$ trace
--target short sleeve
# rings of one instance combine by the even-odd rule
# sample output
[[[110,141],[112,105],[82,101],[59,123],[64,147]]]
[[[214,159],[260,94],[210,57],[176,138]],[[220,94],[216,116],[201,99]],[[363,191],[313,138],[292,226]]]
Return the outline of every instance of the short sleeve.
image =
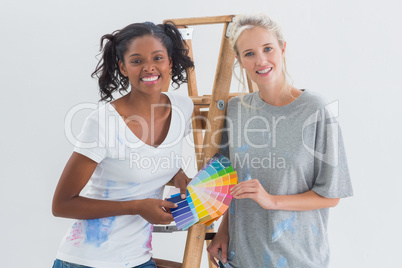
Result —
[[[188,135],[192,132],[192,116],[194,108],[194,104],[192,100],[187,96],[177,94],[170,92],[165,92],[165,94],[169,96],[169,97],[173,103],[175,111],[178,113],[179,117],[180,118],[184,119],[184,128],[183,137],[187,136]]]
[[[74,151],[83,155],[98,163],[100,163],[107,155],[105,131],[105,122],[102,124],[100,124],[99,115],[99,110],[96,110],[87,117],[85,121],[82,129],[80,133],[77,137],[77,141],[75,146]]]
[[[332,114],[328,109],[322,109],[317,112],[316,136],[314,154],[314,171],[315,181],[312,190],[322,196],[329,198],[340,198],[352,196],[353,192],[342,135],[342,134],[339,124]]]
[[[190,115],[186,119],[184,135],[185,136],[189,135],[192,131],[192,114],[193,108],[193,104],[191,101],[191,111]]]

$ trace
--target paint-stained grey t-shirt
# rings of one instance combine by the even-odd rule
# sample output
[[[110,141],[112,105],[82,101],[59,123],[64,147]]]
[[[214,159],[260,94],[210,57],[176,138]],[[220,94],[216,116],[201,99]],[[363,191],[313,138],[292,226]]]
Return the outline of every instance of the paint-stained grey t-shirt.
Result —
[[[267,104],[260,98],[259,91],[243,96],[243,101],[238,97],[232,98],[228,103],[226,124],[222,139],[222,153],[229,157],[238,175],[239,181],[258,179],[269,194],[276,195],[290,195],[302,193],[311,190],[322,196],[329,198],[341,198],[353,195],[349,173],[340,129],[331,106],[336,107],[336,103],[328,103],[318,95],[306,89],[302,94],[290,104],[278,107]],[[326,268],[329,262],[329,248],[327,236],[327,228],[329,208],[309,211],[296,211],[266,210],[251,199],[234,200],[229,207],[229,232],[230,238],[228,256],[230,266],[242,268],[257,267],[282,268],[286,267],[307,268]]]

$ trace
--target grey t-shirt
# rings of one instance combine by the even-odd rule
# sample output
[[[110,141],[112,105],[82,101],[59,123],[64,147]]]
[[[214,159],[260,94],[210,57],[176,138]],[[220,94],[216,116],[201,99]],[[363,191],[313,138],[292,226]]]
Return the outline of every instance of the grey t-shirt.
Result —
[[[328,103],[318,95],[305,89],[298,98],[288,105],[277,107],[265,103],[256,92],[244,96],[242,101],[240,97],[232,98],[228,103],[226,124],[222,137],[222,153],[229,157],[235,170],[237,170],[239,182],[251,179],[258,179],[267,192],[273,195],[289,195],[302,193],[311,190],[322,196],[329,198],[343,198],[353,194],[340,128],[334,116],[328,108]],[[323,268],[329,265],[329,248],[327,236],[328,209],[305,211],[266,210],[251,199],[233,200],[229,209],[229,233],[230,237],[228,253],[229,264],[233,267],[272,267]]]

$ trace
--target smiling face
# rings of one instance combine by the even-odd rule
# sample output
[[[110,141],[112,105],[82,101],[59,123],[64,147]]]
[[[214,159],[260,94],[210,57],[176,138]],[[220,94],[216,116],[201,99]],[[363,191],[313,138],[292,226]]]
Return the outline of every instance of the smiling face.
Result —
[[[259,89],[269,86],[270,87],[277,87],[283,84],[284,80],[283,67],[283,60],[285,52],[286,43],[280,46],[276,36],[260,27],[255,27],[243,31],[237,40],[236,44],[236,48],[238,52],[237,58],[242,68],[246,70],[248,77],[254,81],[258,85]]]
[[[137,90],[144,93],[149,94],[157,92],[161,92],[163,86],[170,78],[171,59],[169,57],[166,49],[159,39],[149,35],[139,37],[132,40],[124,56],[124,62],[119,61],[119,65],[121,73],[128,78],[132,86],[132,90]]]

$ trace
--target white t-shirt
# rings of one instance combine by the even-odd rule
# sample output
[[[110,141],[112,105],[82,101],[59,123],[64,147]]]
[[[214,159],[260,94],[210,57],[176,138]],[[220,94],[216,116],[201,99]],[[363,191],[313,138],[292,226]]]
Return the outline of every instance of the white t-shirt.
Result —
[[[171,122],[167,136],[161,145],[155,148],[146,144],[133,134],[116,110],[109,103],[100,107],[88,116],[85,122],[74,151],[86,156],[98,163],[83,196],[95,199],[122,201],[150,198],[161,199],[164,185],[177,173],[181,166],[183,138],[191,131],[191,117],[193,110],[193,102],[188,97],[170,93],[164,93],[169,97],[172,107]],[[147,262],[151,257],[151,243],[153,226],[139,215],[124,215],[90,220],[77,220],[67,232],[58,251],[57,258],[66,261],[87,266],[101,268],[109,268],[132,267]],[[130,118],[134,120],[142,120],[139,118]]]

